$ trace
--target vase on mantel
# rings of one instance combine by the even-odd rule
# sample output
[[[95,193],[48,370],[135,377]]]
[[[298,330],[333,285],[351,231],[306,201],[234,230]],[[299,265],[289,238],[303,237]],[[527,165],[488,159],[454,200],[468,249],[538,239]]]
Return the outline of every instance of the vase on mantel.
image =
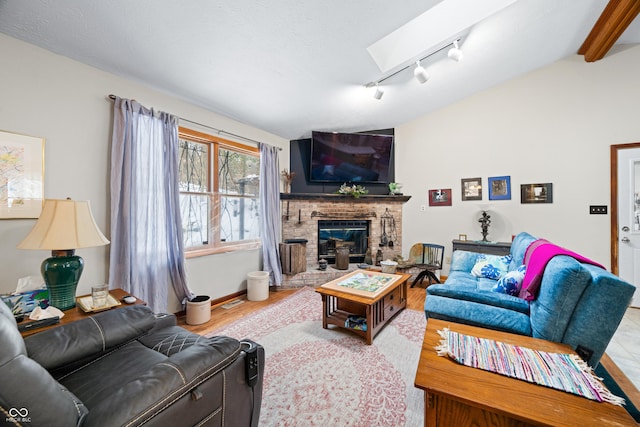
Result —
[[[291,184],[296,173],[292,171],[290,172],[286,169],[284,169],[281,173],[284,183],[284,193],[290,193],[291,189]]]

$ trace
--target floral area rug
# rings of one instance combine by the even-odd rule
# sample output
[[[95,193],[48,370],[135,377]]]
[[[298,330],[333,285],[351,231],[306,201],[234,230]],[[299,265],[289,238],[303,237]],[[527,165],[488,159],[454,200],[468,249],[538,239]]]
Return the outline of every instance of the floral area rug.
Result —
[[[355,427],[394,426],[422,426],[424,417],[424,393],[413,386],[426,324],[424,312],[405,309],[393,318],[374,339],[372,345],[366,345],[365,340],[345,330],[331,327],[326,330],[322,328],[322,297],[311,288],[303,288],[292,295],[249,316],[207,335],[227,335],[238,339],[249,338],[264,346],[266,355],[263,395],[259,426],[351,426]]]

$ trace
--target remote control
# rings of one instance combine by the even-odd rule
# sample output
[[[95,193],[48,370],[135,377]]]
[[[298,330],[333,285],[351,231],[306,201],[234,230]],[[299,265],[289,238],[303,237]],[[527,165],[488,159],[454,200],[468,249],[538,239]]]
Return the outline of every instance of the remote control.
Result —
[[[258,348],[255,343],[247,342],[242,342],[242,350],[246,353],[245,360],[245,368],[247,384],[252,387],[253,387],[257,384],[259,376]]]
[[[22,323],[18,325],[18,331],[22,332],[33,329],[41,328],[59,323],[60,318],[56,316],[57,317],[47,318],[26,323]]]

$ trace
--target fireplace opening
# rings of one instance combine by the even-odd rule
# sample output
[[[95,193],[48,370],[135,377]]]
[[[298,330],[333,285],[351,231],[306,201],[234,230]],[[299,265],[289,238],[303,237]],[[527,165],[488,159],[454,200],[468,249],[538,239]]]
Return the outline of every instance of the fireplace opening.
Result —
[[[335,263],[336,249],[345,246],[349,248],[349,263],[362,263],[368,246],[368,239],[369,235],[370,221],[364,220],[318,220],[318,259],[325,259],[330,263]]]

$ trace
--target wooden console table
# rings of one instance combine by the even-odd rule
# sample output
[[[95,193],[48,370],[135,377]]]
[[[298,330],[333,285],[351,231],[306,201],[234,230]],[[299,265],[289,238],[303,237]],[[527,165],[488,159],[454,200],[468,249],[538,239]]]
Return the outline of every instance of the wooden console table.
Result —
[[[442,338],[436,332],[447,327],[454,331],[468,335],[486,338],[548,352],[574,353],[570,346],[538,339],[443,321],[431,317],[428,321],[414,384],[425,392],[425,426],[487,427],[492,426],[510,427],[535,426],[638,426],[623,407],[591,400],[577,395],[459,364],[447,357],[437,356],[435,348]]]
[[[31,335],[69,323],[89,317],[100,312],[84,312],[76,303],[76,306],[70,309],[63,311],[65,316],[61,318],[59,323],[49,326],[23,331],[20,333],[24,337]],[[121,305],[110,309],[115,309],[132,305],[146,305],[146,302],[137,298],[134,304],[127,304],[122,301],[122,298],[130,294],[119,288],[114,289],[110,289],[108,293],[123,304]],[[27,316],[23,322],[27,323],[30,322]],[[75,299],[82,297],[81,295]]]
[[[452,240],[453,247],[453,251],[459,250],[496,255],[508,255],[510,252],[511,242],[488,242],[476,241]]]

